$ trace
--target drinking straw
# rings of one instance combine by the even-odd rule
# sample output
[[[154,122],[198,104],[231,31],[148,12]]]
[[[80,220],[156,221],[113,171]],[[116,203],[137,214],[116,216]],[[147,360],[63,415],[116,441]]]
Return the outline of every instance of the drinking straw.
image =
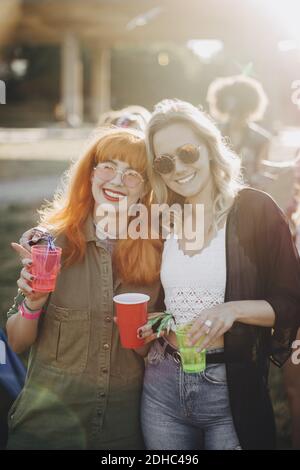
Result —
[[[53,236],[49,234],[47,237],[47,252],[48,250],[51,251],[55,251],[56,247],[54,241],[55,240]]]

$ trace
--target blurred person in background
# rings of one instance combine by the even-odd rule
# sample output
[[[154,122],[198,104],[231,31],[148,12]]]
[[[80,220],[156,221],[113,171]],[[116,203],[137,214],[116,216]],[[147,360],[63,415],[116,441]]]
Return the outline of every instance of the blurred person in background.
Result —
[[[250,186],[266,191],[273,197],[288,217],[291,225],[293,225],[292,213],[296,210],[295,197],[299,183],[297,176],[297,157],[288,161],[273,161],[270,157],[271,152],[272,136],[268,131],[258,125],[256,121],[262,120],[268,103],[268,98],[260,82],[255,79],[242,75],[215,79],[208,88],[207,97],[210,113],[218,122],[223,135],[228,140],[231,148],[241,157],[242,171],[245,182]]]
[[[111,110],[101,116],[98,122],[99,126],[113,126],[125,128],[131,128],[139,130],[144,131],[147,123],[151,116],[150,112],[145,108],[141,106],[137,105],[132,105],[127,107],[120,110]]]
[[[268,98],[260,82],[255,79],[242,75],[233,76],[218,78],[211,83],[208,89],[207,98],[210,113],[219,123],[223,135],[229,138],[229,143],[232,148],[241,158],[243,175],[245,182],[254,187],[261,187],[261,160],[268,160],[270,142],[272,137],[269,132],[256,123],[263,119],[268,103]]]
[[[8,424],[7,419],[9,410],[15,400],[20,393],[24,385],[26,374],[26,368],[16,353],[14,353],[8,344],[6,333],[2,330],[0,330],[0,449],[5,449],[7,440],[8,430]]]
[[[300,449],[300,364],[293,364],[291,357],[284,366],[283,371],[284,383],[291,413],[292,431],[292,444],[294,449]],[[291,222],[290,225],[298,252],[300,253],[300,159],[299,161],[300,153],[300,149],[297,150],[295,157],[297,162],[295,171],[296,175],[296,182],[294,190],[294,196],[290,206],[288,215]],[[299,328],[296,340],[298,340],[300,346],[300,330]]]
[[[294,449],[300,450],[300,364],[293,364],[291,357],[283,367],[283,374],[285,390],[287,395],[291,415],[292,437],[292,445]],[[296,340],[297,341],[295,349],[298,348],[299,350],[300,340],[300,330],[299,328]],[[299,359],[299,353],[298,356]]]

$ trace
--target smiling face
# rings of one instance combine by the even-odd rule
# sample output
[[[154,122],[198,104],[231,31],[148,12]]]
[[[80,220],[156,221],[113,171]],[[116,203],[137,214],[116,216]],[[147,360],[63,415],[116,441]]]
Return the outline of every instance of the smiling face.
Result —
[[[156,132],[153,139],[154,152],[156,158],[165,154],[173,155],[174,169],[169,173],[165,174],[161,174],[162,179],[168,187],[176,193],[186,198],[195,197],[203,191],[212,180],[208,150],[205,144],[187,124],[179,122],[170,124]],[[194,163],[184,163],[178,156],[181,148],[186,146],[187,144],[191,144],[196,147],[199,147],[199,157]]]
[[[122,180],[122,172],[131,168],[129,164],[123,161],[116,159],[111,159],[108,166],[116,168],[117,171],[113,179],[106,181],[102,179],[94,169],[92,179],[92,192],[95,203],[95,210],[99,205],[106,204],[111,204],[118,213],[120,202],[126,200],[128,209],[133,204],[134,204],[145,194],[145,183],[141,180],[140,184],[133,188],[125,185]]]

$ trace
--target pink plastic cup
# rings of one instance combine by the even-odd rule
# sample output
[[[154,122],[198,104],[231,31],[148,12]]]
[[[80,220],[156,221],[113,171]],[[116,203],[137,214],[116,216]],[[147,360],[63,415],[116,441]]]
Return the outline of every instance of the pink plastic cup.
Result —
[[[55,290],[57,276],[60,270],[60,263],[62,250],[59,246],[52,250],[51,251],[47,245],[36,245],[31,248],[32,258],[32,273],[36,278],[32,282],[32,289],[38,292],[51,292]]]
[[[113,300],[116,306],[117,320],[122,347],[129,349],[138,348],[144,345],[144,340],[137,338],[137,329],[147,323],[147,304],[150,299],[148,295],[137,293],[128,293],[115,296]]]

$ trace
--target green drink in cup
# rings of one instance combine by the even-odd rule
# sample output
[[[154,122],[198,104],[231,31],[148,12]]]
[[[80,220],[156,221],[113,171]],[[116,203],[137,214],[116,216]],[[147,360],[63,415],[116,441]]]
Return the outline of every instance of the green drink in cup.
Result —
[[[203,341],[205,337],[201,337],[197,343],[193,346],[189,346],[188,343],[189,340],[188,333],[192,325],[189,324],[176,328],[176,333],[178,344],[179,351],[181,356],[182,367],[184,372],[191,373],[198,373],[204,371],[206,367],[206,350],[200,351],[202,352],[197,352]]]

